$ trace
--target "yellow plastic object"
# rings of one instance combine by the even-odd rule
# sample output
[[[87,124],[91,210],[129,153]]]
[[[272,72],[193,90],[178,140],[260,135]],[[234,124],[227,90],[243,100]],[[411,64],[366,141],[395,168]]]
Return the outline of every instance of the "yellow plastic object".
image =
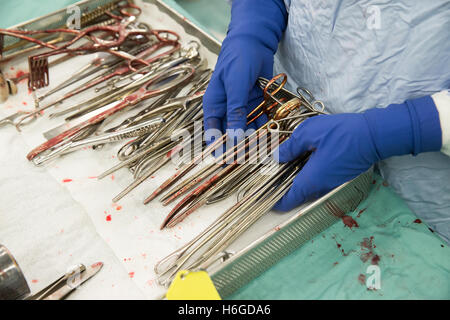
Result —
[[[214,285],[211,279],[206,271],[197,271],[195,272],[186,270],[182,270],[177,273],[166,294],[166,298],[169,300],[222,300]]]

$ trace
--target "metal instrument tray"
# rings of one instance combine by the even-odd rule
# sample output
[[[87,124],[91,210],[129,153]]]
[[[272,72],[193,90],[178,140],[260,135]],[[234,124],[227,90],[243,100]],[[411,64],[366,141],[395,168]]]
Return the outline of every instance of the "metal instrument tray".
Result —
[[[367,197],[372,185],[372,169],[355,179],[340,186],[314,202],[308,203],[291,213],[281,214],[272,212],[261,219],[245,233],[230,248],[230,255],[226,255],[227,259],[220,261],[211,267],[208,271],[222,298],[225,298],[244,285],[262,273],[270,267],[340,219],[345,213],[355,210],[359,203]],[[210,66],[214,65],[220,50],[221,43],[160,0],[137,0],[136,4],[143,2],[153,5],[166,17],[171,18],[170,24],[179,26],[187,34],[198,40],[203,47],[201,52],[208,60]],[[69,15],[66,8],[15,26],[12,28],[29,29],[45,29],[59,26]],[[81,8],[81,12],[89,13],[98,6],[119,1],[117,0],[84,0],[75,4]],[[153,27],[161,27],[168,21],[162,20],[160,21],[146,21]],[[5,38],[5,46],[13,44],[14,40]],[[287,90],[285,95],[291,95]],[[310,88],[313,92],[315,88]]]

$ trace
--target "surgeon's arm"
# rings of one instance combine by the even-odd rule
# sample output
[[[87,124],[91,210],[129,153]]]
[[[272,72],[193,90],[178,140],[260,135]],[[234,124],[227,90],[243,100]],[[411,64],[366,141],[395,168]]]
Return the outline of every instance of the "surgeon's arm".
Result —
[[[367,170],[376,162],[390,157],[409,154],[416,155],[423,152],[441,151],[450,156],[450,93],[446,90],[433,95],[416,99],[408,100],[401,104],[392,104],[385,108],[377,108],[368,110],[363,113],[354,113],[330,115],[321,115],[306,120],[295,130],[290,138],[279,147],[278,156],[281,162],[290,161],[308,151],[312,151],[310,159],[295,179],[291,188],[276,205],[275,209],[286,211],[295,207],[308,200],[318,198],[339,185],[356,177]]]
[[[246,129],[246,116],[261,99],[262,93],[256,84],[258,77],[271,78],[273,73],[273,57],[276,51],[283,32],[287,23],[287,12],[283,0],[234,0],[232,4],[231,19],[226,38],[223,43],[213,75],[203,100],[204,110],[204,122],[205,130],[216,129],[223,132],[227,129]],[[262,125],[267,119],[260,117],[257,126]]]

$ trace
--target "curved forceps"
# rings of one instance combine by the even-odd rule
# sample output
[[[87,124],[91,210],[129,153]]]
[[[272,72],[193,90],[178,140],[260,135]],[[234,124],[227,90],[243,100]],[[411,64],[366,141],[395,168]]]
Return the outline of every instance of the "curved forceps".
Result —
[[[167,71],[163,71],[158,73],[154,76],[139,89],[133,93],[127,96],[111,108],[91,118],[64,132],[33,149],[27,156],[27,160],[31,160],[36,156],[50,148],[73,136],[83,129],[94,124],[96,124],[104,120],[108,117],[130,106],[135,105],[145,100],[169,91],[192,78],[194,74],[195,70],[193,67],[185,65],[174,68]],[[153,89],[150,88],[168,79],[171,79],[166,83],[157,88]]]

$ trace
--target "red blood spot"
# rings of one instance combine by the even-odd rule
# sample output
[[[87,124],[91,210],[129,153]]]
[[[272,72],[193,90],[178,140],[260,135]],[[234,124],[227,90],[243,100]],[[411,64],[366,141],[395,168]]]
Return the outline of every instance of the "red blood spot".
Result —
[[[25,107],[27,104],[27,102],[23,101],[22,103]]]
[[[369,253],[363,253],[360,257],[361,261],[365,262],[364,263],[368,261],[372,256],[374,254],[371,252],[367,252]]]
[[[97,177],[95,176],[92,176],[88,177],[88,179],[97,179]]]
[[[115,178],[114,174],[111,175],[111,180],[114,180]]]
[[[132,278],[134,277],[135,272],[129,272],[129,277]]]
[[[182,146],[181,145],[177,145],[177,146],[170,150],[166,155],[167,159],[168,158],[172,157],[172,155],[177,153],[181,150]]]
[[[373,245],[373,241],[374,237],[372,235],[369,240],[369,238],[364,238],[362,242],[360,244],[362,248],[370,249],[371,250]]]
[[[380,258],[378,255],[374,254],[373,249],[377,247],[373,243],[373,236],[369,237],[371,238],[364,238],[362,242],[360,244],[362,250],[365,251],[367,250],[367,252],[363,252],[360,257],[361,261],[366,262],[370,259],[372,264],[377,265],[380,260]]]
[[[337,248],[341,248],[341,244],[337,243],[335,244],[337,244]]]
[[[37,279],[33,279],[32,282],[33,283],[38,283],[38,280]]]
[[[277,225],[274,229],[275,231],[279,231],[280,229],[279,225],[278,227]]]
[[[385,181],[384,180],[382,184],[384,187],[388,187],[390,185]]]
[[[372,184],[376,184],[376,182],[378,181],[374,180],[373,179]]]
[[[106,221],[111,221],[111,215],[109,215],[106,217]]]
[[[65,183],[71,182],[74,180],[70,179],[63,179],[62,182]]]
[[[16,69],[14,67],[10,67],[10,70],[13,71]]]
[[[358,219],[361,215],[361,214],[365,212],[367,208],[363,208],[365,209],[360,210],[357,216]]]
[[[373,256],[373,257],[371,261],[371,264],[374,265],[378,265],[379,261],[380,261],[380,257],[377,255]]]
[[[423,222],[419,219],[415,219],[417,220],[414,220],[414,223],[420,224]]]
[[[122,205],[121,207],[120,205],[116,207],[116,210],[119,211],[122,209]]]
[[[26,75],[27,74],[23,71],[19,70],[16,74],[15,76],[16,78],[20,78]],[[28,79],[25,77],[18,82],[21,82],[25,81]]]
[[[31,90],[33,89],[28,88],[28,94],[31,95],[33,91]]]
[[[338,263],[339,262],[335,262],[334,261],[333,266],[336,266]]]
[[[151,176],[152,179],[156,178],[154,177],[156,176]]]
[[[341,218],[345,226],[350,227],[348,228],[352,229],[352,227],[359,227],[358,223],[350,216],[343,215],[342,218]]]
[[[93,268],[95,268],[102,265],[102,262],[98,262],[93,264],[90,266]]]
[[[359,274],[358,279],[359,282],[363,285],[367,284],[366,283],[366,276],[363,274]]]

